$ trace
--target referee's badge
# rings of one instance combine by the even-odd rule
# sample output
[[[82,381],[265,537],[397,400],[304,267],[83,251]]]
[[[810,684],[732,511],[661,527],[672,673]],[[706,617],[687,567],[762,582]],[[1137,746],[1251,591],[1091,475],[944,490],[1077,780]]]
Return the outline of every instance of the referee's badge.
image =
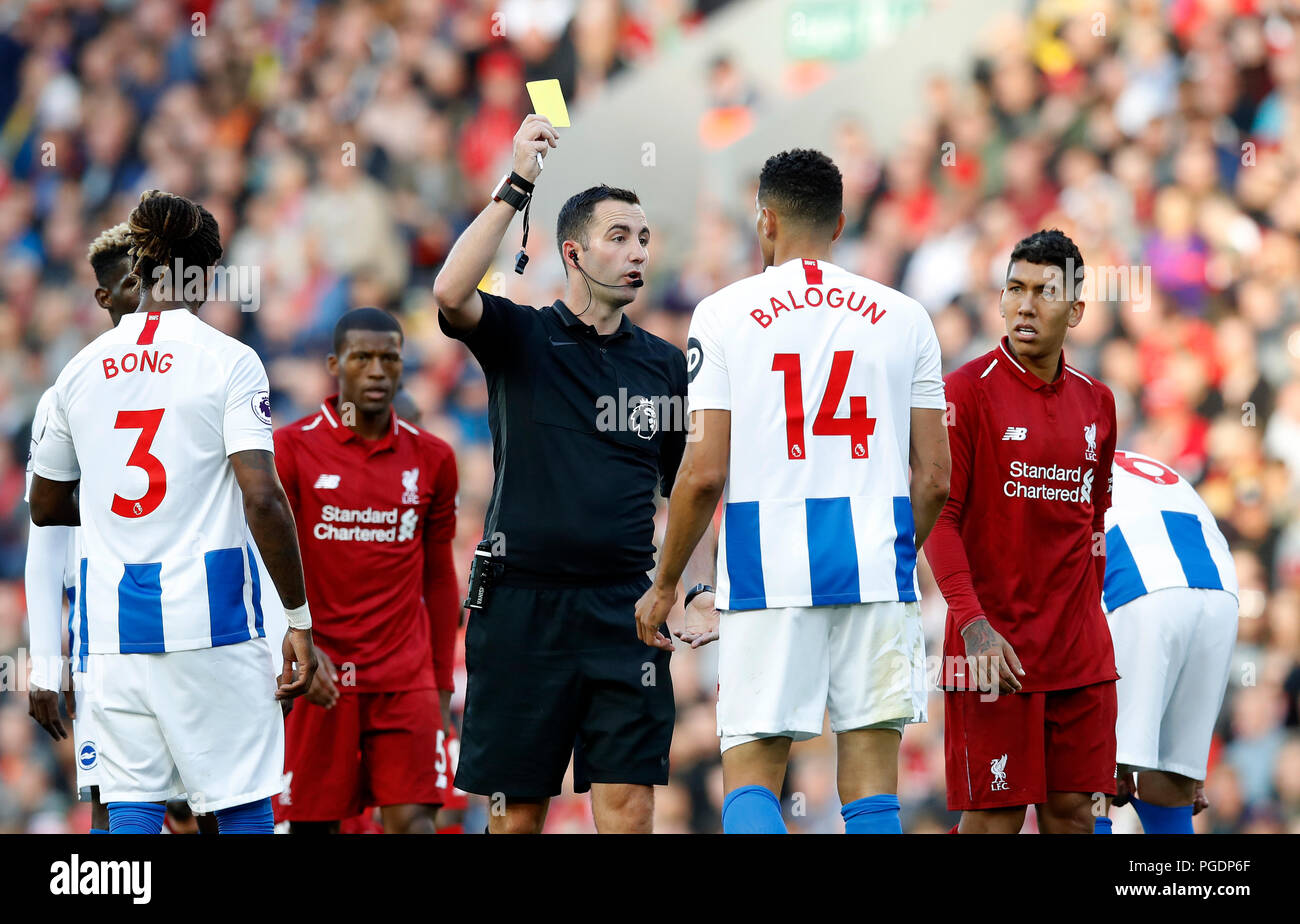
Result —
[[[630,428],[641,438],[647,440],[652,439],[658,430],[657,414],[653,404],[649,399],[641,399],[633,409],[629,418]]]

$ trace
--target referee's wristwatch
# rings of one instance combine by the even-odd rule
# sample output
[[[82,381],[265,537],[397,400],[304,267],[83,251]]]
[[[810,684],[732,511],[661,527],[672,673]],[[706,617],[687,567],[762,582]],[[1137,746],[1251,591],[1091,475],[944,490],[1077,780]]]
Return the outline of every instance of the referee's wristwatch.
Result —
[[[530,201],[535,185],[513,171],[511,173],[503,177],[493,194],[493,201],[505,201],[518,211],[523,211]]]
[[[694,598],[703,593],[714,593],[715,590],[713,586],[703,583],[698,583],[691,588],[686,594],[684,601],[684,607],[690,605]]]

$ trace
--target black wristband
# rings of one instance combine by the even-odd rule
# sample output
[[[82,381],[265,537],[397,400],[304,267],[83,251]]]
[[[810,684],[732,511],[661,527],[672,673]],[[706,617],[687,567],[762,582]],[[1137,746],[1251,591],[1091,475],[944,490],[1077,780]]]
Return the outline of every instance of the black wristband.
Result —
[[[689,606],[695,597],[706,592],[711,593],[715,592],[714,587],[704,583],[700,583],[693,586],[687,593],[684,600],[684,606]]]
[[[509,177],[503,177],[493,194],[493,200],[506,202],[518,211],[523,211],[530,201],[531,196],[514,188],[510,182]]]
[[[535,189],[535,184],[527,180],[512,170],[509,176],[509,182],[527,194],[532,194]]]

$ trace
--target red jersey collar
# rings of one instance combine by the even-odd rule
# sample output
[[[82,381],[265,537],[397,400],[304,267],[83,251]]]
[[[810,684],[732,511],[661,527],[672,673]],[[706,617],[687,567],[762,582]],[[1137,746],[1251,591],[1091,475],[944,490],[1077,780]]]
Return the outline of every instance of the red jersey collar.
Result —
[[[1057,388],[1062,384],[1066,368],[1063,350],[1060,358],[1058,371],[1056,376],[1051,383],[1044,382],[1041,378],[1028,370],[1015,356],[1009,345],[1009,339],[1005,334],[999,343],[998,350],[1000,354],[999,358],[1006,362],[1007,367],[1013,376],[1032,389],[1037,390],[1050,386]]]
[[[390,425],[387,432],[381,439],[374,441],[367,441],[358,436],[351,428],[342,424],[337,409],[338,393],[328,397],[321,405],[321,412],[332,436],[342,444],[354,440],[366,444],[371,453],[394,446],[398,429],[398,416],[390,407]]]

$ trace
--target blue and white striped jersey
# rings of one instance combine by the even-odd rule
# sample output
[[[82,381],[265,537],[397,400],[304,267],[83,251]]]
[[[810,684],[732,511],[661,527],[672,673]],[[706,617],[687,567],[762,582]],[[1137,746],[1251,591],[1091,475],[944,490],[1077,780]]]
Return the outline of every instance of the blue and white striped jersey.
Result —
[[[1145,594],[1163,589],[1177,587],[1216,589],[1238,595],[1238,584],[1229,547],[1206,504],[1190,484],[1169,467],[1151,457],[1134,452],[1116,450],[1113,462],[1113,502],[1105,517],[1107,558],[1102,608],[1109,612]]]
[[[731,417],[730,458],[717,570],[717,607],[732,610],[917,600],[915,532],[908,477],[911,408],[945,409],[938,342],[928,314],[919,303],[890,288],[823,261],[795,259],[732,284],[700,302],[692,319],[688,344],[689,410],[729,410]]]
[[[241,450],[273,450],[266,372],[254,351],[183,310],[131,314],[80,352],[60,374],[54,386],[43,432],[34,433],[33,472],[51,481],[80,481],[81,534],[73,620],[76,660],[88,653],[152,653],[228,645],[264,635],[260,574],[249,546],[241,494],[228,456]]]

